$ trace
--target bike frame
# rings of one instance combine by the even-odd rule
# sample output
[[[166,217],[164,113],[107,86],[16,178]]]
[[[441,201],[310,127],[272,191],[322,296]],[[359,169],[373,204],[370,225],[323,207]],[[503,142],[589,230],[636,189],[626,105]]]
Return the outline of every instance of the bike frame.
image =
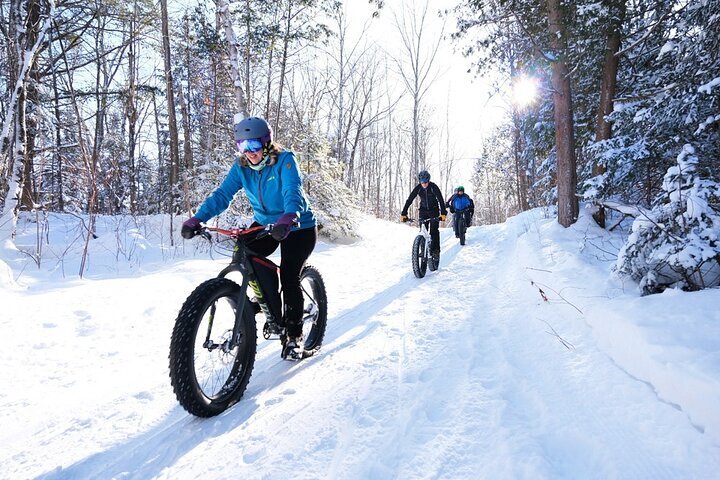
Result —
[[[424,278],[427,266],[432,271],[437,270],[439,263],[439,258],[436,259],[432,254],[433,248],[432,236],[429,232],[428,226],[430,222],[440,220],[440,217],[432,217],[420,220],[411,219],[411,221],[417,221],[419,225],[420,231],[413,242],[413,249],[411,259],[413,267],[413,272],[417,278]]]
[[[432,238],[430,234],[427,226],[429,222],[437,220],[440,221],[440,217],[431,217],[423,220],[417,219],[408,219],[412,222],[418,222],[419,224],[420,233],[419,234],[425,237],[426,244],[425,253],[425,257],[428,258],[430,254],[427,252],[431,251],[432,243]]]
[[[262,238],[270,233],[273,225],[252,227],[245,229],[233,229],[229,230],[211,227],[205,227],[201,234],[207,238],[211,237],[209,232],[214,232],[235,239],[235,245],[231,263],[216,276],[221,279],[233,272],[238,272],[243,276],[238,301],[238,307],[235,314],[235,321],[230,348],[234,348],[239,342],[239,327],[247,302],[247,293],[249,284],[252,280],[258,282],[271,316],[268,320],[277,323],[277,319],[282,318],[282,312],[275,311],[274,305],[280,304],[280,291],[268,288],[263,283],[261,278],[256,273],[253,262],[261,262],[265,266],[279,273],[279,267],[272,261],[252,250],[247,244],[253,241]],[[269,312],[263,310],[267,317]],[[274,296],[277,302],[271,301]]]
[[[427,226],[432,219],[427,219],[422,221],[418,220],[420,224],[420,235],[425,236],[425,241],[424,258],[429,261],[430,257],[430,253],[428,253],[432,251],[432,238],[427,227]]]
[[[469,210],[466,208],[458,210],[455,210],[454,217],[455,215],[458,221],[459,221],[461,217],[465,224],[466,229],[468,227],[467,223],[466,214]]]

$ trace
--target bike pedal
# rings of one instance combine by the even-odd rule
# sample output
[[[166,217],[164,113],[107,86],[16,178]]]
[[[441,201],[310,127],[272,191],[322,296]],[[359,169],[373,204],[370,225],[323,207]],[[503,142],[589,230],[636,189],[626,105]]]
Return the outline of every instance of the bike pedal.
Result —
[[[280,327],[273,323],[273,324],[266,322],[263,327],[263,338],[267,340],[271,339],[273,335],[280,335],[281,331]]]

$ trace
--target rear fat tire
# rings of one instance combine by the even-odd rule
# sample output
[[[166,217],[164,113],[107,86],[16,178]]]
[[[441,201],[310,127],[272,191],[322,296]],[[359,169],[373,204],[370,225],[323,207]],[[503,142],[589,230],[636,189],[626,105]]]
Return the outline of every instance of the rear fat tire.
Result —
[[[202,321],[211,306],[217,302],[227,301],[232,309],[236,310],[241,288],[237,283],[225,278],[213,278],[199,285],[190,295],[180,309],[172,334],[169,356],[169,364],[171,384],[179,402],[189,413],[201,417],[209,417],[220,414],[240,399],[245,391],[253,371],[257,344],[257,334],[255,320],[250,305],[246,304],[240,324],[241,343],[236,349],[228,375],[219,391],[212,395],[206,393],[198,382],[195,367],[195,356],[213,355],[201,346],[202,351],[196,352],[196,346],[207,334],[207,323]],[[210,336],[216,343],[222,336],[221,327]],[[202,331],[198,330],[203,325]]]
[[[411,257],[413,270],[414,275],[418,278],[423,278],[425,275],[427,267],[427,258],[425,255],[425,237],[419,234],[415,239],[413,244]]]
[[[304,338],[304,350],[313,352],[320,348],[322,344],[326,330],[327,322],[327,296],[324,281],[319,271],[314,266],[306,265],[301,272],[301,284],[303,287],[303,296],[305,300],[304,308],[309,301],[314,303],[319,311],[314,323],[309,319],[303,326]],[[309,287],[309,291],[305,290]]]

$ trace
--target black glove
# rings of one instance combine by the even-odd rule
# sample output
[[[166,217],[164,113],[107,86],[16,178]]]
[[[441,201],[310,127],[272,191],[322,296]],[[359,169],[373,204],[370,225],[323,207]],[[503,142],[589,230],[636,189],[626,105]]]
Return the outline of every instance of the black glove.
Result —
[[[186,239],[190,239],[200,232],[201,222],[199,219],[193,216],[184,222],[181,229],[181,236]]]

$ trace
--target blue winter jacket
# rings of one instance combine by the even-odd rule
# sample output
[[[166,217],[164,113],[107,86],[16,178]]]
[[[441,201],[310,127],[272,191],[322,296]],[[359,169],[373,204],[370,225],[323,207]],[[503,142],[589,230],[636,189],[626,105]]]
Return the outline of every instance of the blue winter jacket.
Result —
[[[455,210],[461,210],[469,208],[473,203],[471,199],[465,194],[463,195],[459,195],[455,194],[449,203],[453,208]]]
[[[265,166],[260,172],[243,165],[236,161],[219,187],[207,198],[196,212],[195,217],[204,222],[221,213],[228,207],[234,196],[243,187],[254,211],[254,220],[261,225],[275,223],[284,213],[299,212],[299,225],[294,230],[314,227],[317,222],[303,191],[300,173],[294,153],[290,151],[283,151],[278,155],[276,163]]]

